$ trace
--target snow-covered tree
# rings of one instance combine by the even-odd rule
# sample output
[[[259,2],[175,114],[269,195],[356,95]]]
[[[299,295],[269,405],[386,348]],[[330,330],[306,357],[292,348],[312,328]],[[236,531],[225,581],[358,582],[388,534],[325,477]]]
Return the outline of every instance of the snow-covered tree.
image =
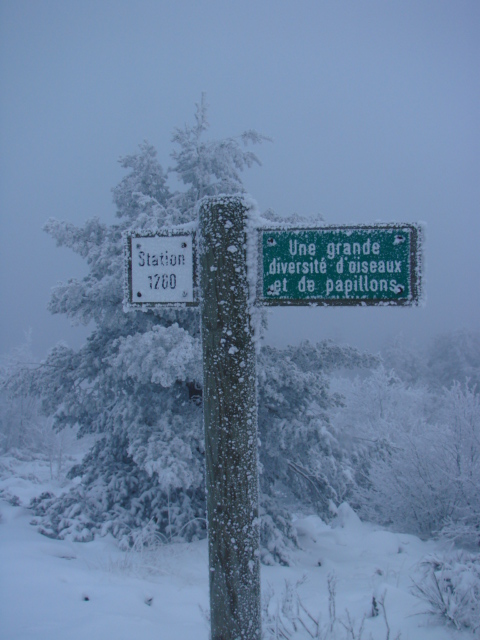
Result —
[[[28,333],[25,343],[3,359],[0,365],[0,452],[6,452],[16,448],[25,449],[35,448],[37,444],[37,424],[39,417],[39,399],[26,392],[18,395],[12,382],[25,367],[29,367],[33,364],[34,358],[31,352],[31,332]]]
[[[205,535],[204,446],[201,406],[190,399],[188,385],[201,382],[198,316],[196,310],[157,309],[125,313],[122,307],[124,266],[122,232],[133,229],[159,229],[193,221],[196,203],[205,195],[243,192],[240,172],[259,160],[243,146],[264,139],[253,131],[236,138],[205,142],[203,137],[207,129],[206,106],[203,99],[196,112],[196,125],[175,130],[172,172],[187,186],[186,191],[172,192],[152,146],[144,142],[137,153],[121,159],[121,165],[130,172],[113,191],[119,222],[108,226],[93,218],[82,227],[50,219],[45,228],[60,246],[67,246],[85,259],[90,271],[82,280],[72,279],[54,288],[49,310],[85,324],[93,321],[94,328],[85,345],[77,351],[60,344],[53,349],[40,369],[26,372],[24,382],[41,397],[45,414],[53,417],[55,429],[76,425],[80,435],[95,434],[98,441],[81,464],[70,471],[81,480],[70,492],[59,497],[44,495],[33,504],[40,529],[48,535],[88,540],[96,533],[111,533],[128,544],[138,537],[138,532],[170,539]],[[259,357],[259,413],[263,560],[288,562],[288,541],[296,540],[287,503],[291,497],[302,507],[327,515],[330,503],[343,500],[349,489],[348,467],[327,414],[341,399],[329,392],[327,374],[336,367],[355,367],[373,363],[355,350],[325,343],[281,350],[265,347]]]
[[[358,376],[353,379],[342,376],[332,381],[332,386],[344,399],[343,406],[333,413],[331,419],[339,435],[344,453],[351,462],[354,479],[354,506],[362,508],[362,514],[366,519],[375,520],[378,516],[375,503],[371,501],[372,482],[370,474],[373,465],[378,461],[382,461],[393,450],[399,431],[410,433],[425,414],[424,406],[427,401],[423,390],[411,389],[392,370],[388,370],[381,364],[363,376]]]
[[[442,406],[438,422],[429,422],[420,418],[416,427],[410,432],[399,429],[390,451],[381,459],[377,459],[371,467],[369,476],[373,489],[368,497],[370,508],[374,507],[382,520],[402,529],[428,537],[434,534],[440,534],[460,542],[476,546],[480,545],[480,502],[478,488],[480,484],[480,409],[478,398],[470,389],[461,387],[457,384],[444,392],[444,398],[436,397]]]
[[[53,431],[51,418],[43,414],[39,397],[28,384],[34,371],[42,366],[35,358],[31,350],[31,330],[26,335],[26,341],[19,347],[15,348],[3,358],[0,367],[0,453],[18,457],[23,460],[37,458],[48,461],[52,478],[63,476],[65,457],[75,438],[74,430],[68,429],[58,433]]]
[[[188,383],[201,381],[198,314],[193,310],[158,309],[145,312],[125,313],[123,309],[124,248],[121,234],[130,229],[156,230],[193,221],[196,202],[207,193],[235,193],[244,191],[239,175],[241,170],[259,161],[252,152],[244,149],[246,142],[261,142],[263,136],[250,132],[238,138],[209,142],[202,139],[208,127],[204,96],[196,113],[196,126],[176,130],[173,140],[179,147],[172,155],[176,164],[171,171],[187,185],[187,192],[171,192],[167,183],[168,175],[158,162],[155,149],[147,143],[141,144],[138,152],[120,159],[120,163],[129,172],[113,191],[119,222],[109,226],[94,218],[81,227],[50,219],[44,228],[59,245],[70,248],[86,260],[90,271],[85,278],[68,280],[54,289],[49,307],[52,313],[64,313],[75,322],[86,324],[93,321],[94,329],[83,347],[76,351],[61,344],[54,347],[40,370],[27,373],[28,383],[42,399],[45,414],[53,416],[55,429],[77,424],[80,436],[95,433],[98,441],[81,465],[70,471],[81,478],[81,483],[64,497],[45,496],[35,505],[43,530],[51,535],[71,535],[87,540],[95,531],[110,532],[128,541],[138,528],[148,525],[169,539],[178,536],[190,538],[204,529],[203,435],[201,408],[189,399]]]
[[[480,331],[458,330],[436,336],[428,346],[427,353],[428,383],[434,388],[450,387],[456,382],[463,384],[467,381],[473,387],[480,391]]]
[[[332,372],[339,369],[356,370],[378,364],[378,360],[351,347],[336,345],[329,340],[313,345],[307,341],[298,346],[279,349],[264,346],[258,360],[260,459],[261,466],[260,483],[263,499],[263,519],[262,523],[263,561],[267,563],[288,560],[288,551],[285,547],[285,539],[295,539],[295,533],[291,529],[290,512],[315,512],[327,520],[333,515],[332,509],[350,496],[353,488],[350,460],[340,439],[341,435],[330,420],[331,411],[342,404],[342,396],[329,390],[329,378]],[[284,536],[277,535],[280,530]]]
[[[463,385],[466,381],[473,387],[480,389],[480,332],[471,330],[462,329],[448,332],[435,336],[428,342],[413,341],[401,335],[386,344],[382,350],[382,355],[387,368],[392,368],[400,378],[410,386],[419,385],[428,387],[432,390],[437,391],[444,387],[450,388],[456,381]]]
[[[347,457],[339,439],[340,435],[329,418],[333,408],[343,405],[341,394],[331,392],[329,386],[329,375],[335,370],[342,368],[353,370],[363,367],[371,367],[377,362],[375,358],[361,353],[354,348],[336,345],[328,340],[314,345],[307,341],[296,347],[291,346],[281,350],[265,347],[259,357],[259,420],[261,440],[262,483],[293,492],[296,501],[314,505],[317,512],[325,516],[332,502],[338,504],[344,500],[348,492],[350,482]]]
[[[399,334],[385,344],[382,349],[382,358],[385,368],[389,370],[394,370],[396,375],[409,387],[417,385],[424,385],[427,377],[427,364],[426,349],[424,344],[418,343],[402,334]]]
[[[172,139],[178,146],[172,153],[172,157],[175,162],[172,170],[177,176],[189,188],[184,192],[179,192],[174,196],[172,201],[180,210],[189,212],[193,217],[193,211],[197,202],[205,196],[240,193],[245,191],[241,178],[241,173],[244,169],[260,163],[258,158],[253,152],[243,149],[249,144],[257,144],[269,139],[253,130],[244,131],[238,138],[204,141],[203,134],[208,129],[207,112],[207,106],[204,93],[195,116],[196,122],[194,126],[187,125],[183,128],[176,128]]]
[[[479,398],[472,388],[456,383],[450,388],[436,392],[420,386],[409,387],[392,372],[381,366],[365,378],[345,382],[340,388],[345,399],[344,405],[331,419],[338,431],[349,437],[350,445],[344,451],[349,457],[355,472],[355,502],[365,518],[425,537],[439,534],[459,542],[478,545],[480,541],[480,503],[478,488],[480,484],[480,409]]]

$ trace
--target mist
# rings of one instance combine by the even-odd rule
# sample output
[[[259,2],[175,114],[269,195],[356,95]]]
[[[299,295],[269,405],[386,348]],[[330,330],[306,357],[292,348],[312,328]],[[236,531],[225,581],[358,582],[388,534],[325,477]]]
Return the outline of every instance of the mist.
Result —
[[[32,327],[33,352],[40,358],[60,339],[75,347],[81,345],[90,329],[71,326],[66,318],[51,315],[46,309],[52,285],[87,273],[82,260],[59,248],[41,229],[50,216],[79,225],[92,216],[111,223],[115,215],[111,191],[124,175],[117,158],[135,151],[145,138],[155,146],[164,169],[170,164],[172,130],[194,120],[195,105],[205,91],[209,105],[210,138],[222,138],[253,128],[274,140],[256,150],[264,165],[246,171],[243,177],[245,187],[262,212],[270,208],[280,215],[322,216],[329,223],[352,223],[424,221],[427,225],[425,285],[427,300],[426,308],[278,308],[270,312],[266,342],[277,345],[330,338],[375,351],[401,332],[408,341],[426,341],[436,333],[478,326],[480,254],[477,246],[480,236],[479,43],[480,9],[477,2],[422,1],[345,3],[247,1],[236,4],[220,2],[90,1],[0,2],[0,198],[2,238],[0,292],[3,303],[0,354],[24,342],[26,331]]]

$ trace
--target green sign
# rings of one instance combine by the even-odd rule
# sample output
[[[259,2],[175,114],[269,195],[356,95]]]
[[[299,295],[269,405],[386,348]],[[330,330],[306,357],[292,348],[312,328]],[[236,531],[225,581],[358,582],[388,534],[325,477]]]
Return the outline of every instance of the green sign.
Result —
[[[419,302],[421,281],[420,266],[420,249],[421,227],[414,224],[379,224],[368,225],[286,229],[273,228],[260,230],[259,285],[257,300],[260,304],[269,305],[415,305]]]

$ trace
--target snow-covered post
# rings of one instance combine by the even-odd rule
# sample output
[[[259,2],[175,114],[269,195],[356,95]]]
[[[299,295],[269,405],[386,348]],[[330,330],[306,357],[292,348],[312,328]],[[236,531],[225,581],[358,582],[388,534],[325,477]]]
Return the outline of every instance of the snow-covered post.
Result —
[[[252,323],[249,308],[249,293],[246,256],[248,207],[240,197],[222,197],[205,198],[200,205],[200,237],[199,248],[202,334],[204,378],[203,383],[203,400],[206,447],[206,476],[211,621],[211,640],[261,640],[259,541],[257,447],[256,360]]]

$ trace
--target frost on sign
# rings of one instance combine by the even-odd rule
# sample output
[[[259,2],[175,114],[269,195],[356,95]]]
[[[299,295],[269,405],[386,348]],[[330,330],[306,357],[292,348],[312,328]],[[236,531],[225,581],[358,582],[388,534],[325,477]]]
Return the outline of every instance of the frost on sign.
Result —
[[[134,307],[149,307],[160,304],[188,306],[195,304],[194,297],[194,235],[174,232],[168,235],[162,235],[154,233],[132,233],[127,236],[127,285],[126,298],[127,306]]]
[[[386,224],[288,229],[261,229],[259,241],[261,255],[258,300],[263,305],[307,305],[311,304],[328,305],[417,305],[421,296],[421,247],[422,229],[420,225],[410,224]]]

